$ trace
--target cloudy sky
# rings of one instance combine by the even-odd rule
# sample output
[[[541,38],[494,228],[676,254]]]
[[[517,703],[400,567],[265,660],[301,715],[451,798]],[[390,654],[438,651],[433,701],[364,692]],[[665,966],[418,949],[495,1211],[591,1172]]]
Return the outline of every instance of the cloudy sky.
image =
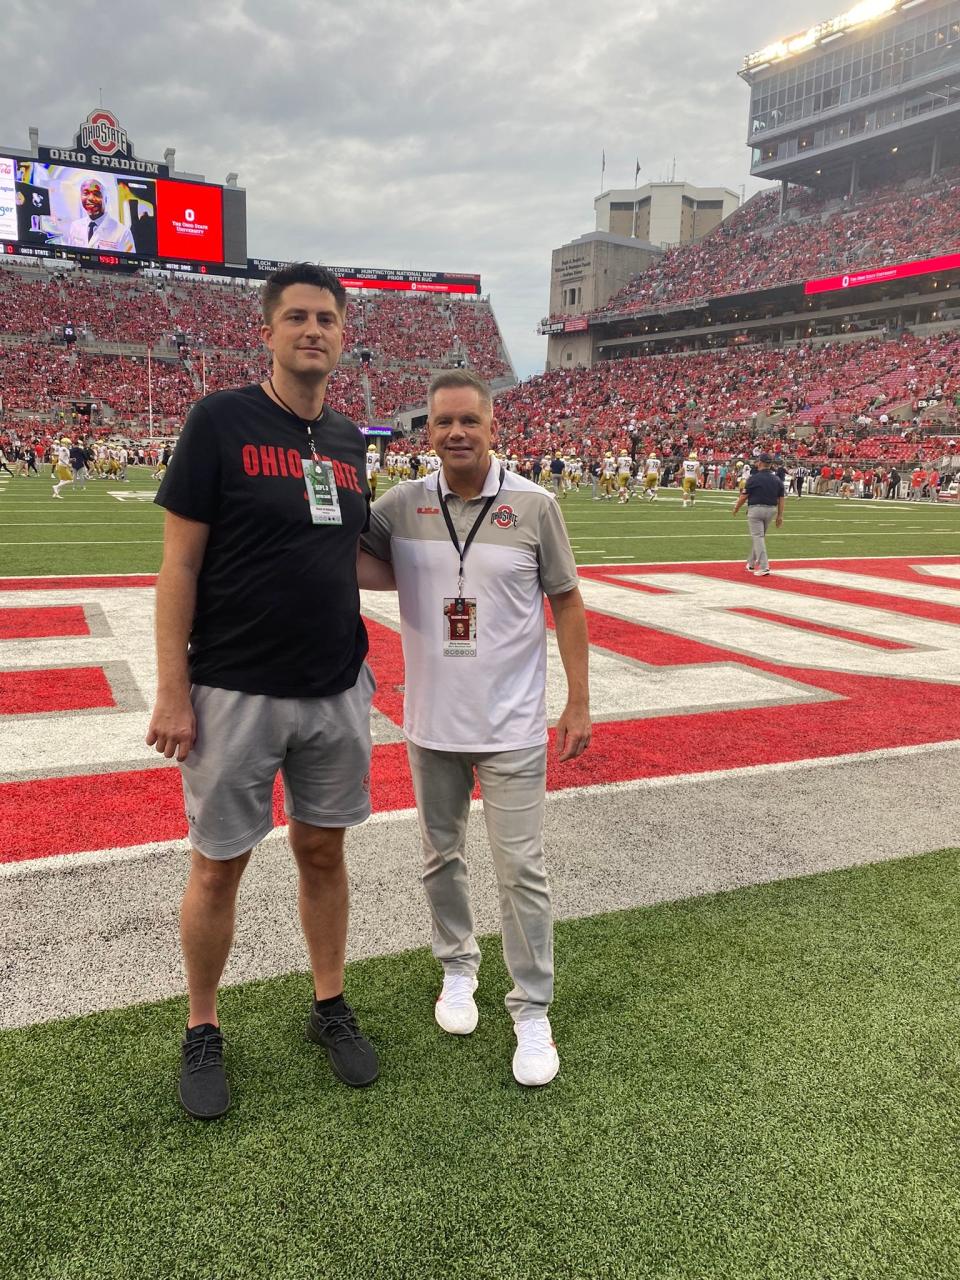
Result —
[[[843,0],[781,0],[774,6],[747,0],[375,0],[159,0],[71,0],[5,0],[0,70],[0,145],[26,147],[28,125],[38,125],[42,144],[66,145],[98,99],[117,113],[141,158],[158,159],[173,145],[178,167],[220,182],[233,169],[248,192],[248,251],[251,256],[309,258],[330,264],[480,272],[521,377],[542,369],[546,343],[534,331],[547,309],[550,250],[593,227],[593,200],[600,189],[601,151],[607,152],[605,186],[631,186],[637,158],[642,181],[667,177],[676,155],[678,179],[753,191],[745,140],[749,92],[736,74],[745,54],[840,12]]]

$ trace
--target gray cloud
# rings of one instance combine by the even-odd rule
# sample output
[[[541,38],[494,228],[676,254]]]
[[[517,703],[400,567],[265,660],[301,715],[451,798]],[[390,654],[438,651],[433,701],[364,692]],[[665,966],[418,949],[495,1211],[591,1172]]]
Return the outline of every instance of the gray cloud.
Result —
[[[667,177],[675,155],[678,178],[754,191],[745,144],[748,92],[736,74],[747,52],[835,14],[843,0],[781,0],[775,11],[747,0],[639,0],[629,7],[613,0],[481,0],[477,3],[399,0],[212,0],[161,4],[6,0],[0,69],[1,144],[24,146],[28,125],[39,124],[44,143],[66,143],[103,90],[103,102],[117,112],[142,157],[158,158],[169,145],[177,149],[177,167],[218,180],[235,168],[248,192],[249,252],[256,256],[306,256],[340,264],[481,272],[521,376],[541,369],[546,345],[533,331],[547,308],[550,250],[593,226],[593,199],[599,190],[601,149],[607,156],[605,186],[631,186],[637,157],[645,180]]]

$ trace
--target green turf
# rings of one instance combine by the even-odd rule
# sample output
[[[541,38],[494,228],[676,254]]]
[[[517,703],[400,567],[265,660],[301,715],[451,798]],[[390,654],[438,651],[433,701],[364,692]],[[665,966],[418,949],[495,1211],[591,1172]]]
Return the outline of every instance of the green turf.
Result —
[[[353,1092],[335,1083],[318,1049],[304,1042],[307,981],[300,975],[227,990],[222,1007],[235,1102],[226,1119],[204,1127],[179,1113],[174,1094],[176,1043],[185,1010],[181,1000],[0,1034],[0,1274],[20,1280],[134,1280],[306,1278],[656,1277],[660,1280],[944,1280],[960,1273],[960,1001],[960,851],[948,852],[563,924],[557,928],[558,998],[552,1019],[564,1062],[558,1079],[544,1091],[521,1090],[510,1078],[512,1039],[500,998],[508,985],[495,944],[485,943],[480,1028],[471,1038],[444,1037],[430,1016],[437,968],[423,951],[352,965],[347,988],[383,1056],[383,1078],[373,1089]]]
[[[131,468],[131,483],[91,481],[83,493],[65,489],[63,502],[52,501],[47,477],[10,480],[0,486],[0,575],[156,572],[160,562],[163,512],[148,501],[132,501],[133,492],[150,494],[157,488],[147,468]],[[734,494],[701,493],[695,508],[683,510],[678,490],[664,490],[655,505],[635,498],[627,506],[614,502],[592,502],[588,488],[564,498],[563,507],[578,563],[588,564],[741,559],[748,553],[745,513],[731,519]],[[960,509],[956,506],[810,498],[789,500],[783,529],[770,531],[768,542],[771,558],[960,554]],[[126,494],[125,502],[110,495],[116,491]]]

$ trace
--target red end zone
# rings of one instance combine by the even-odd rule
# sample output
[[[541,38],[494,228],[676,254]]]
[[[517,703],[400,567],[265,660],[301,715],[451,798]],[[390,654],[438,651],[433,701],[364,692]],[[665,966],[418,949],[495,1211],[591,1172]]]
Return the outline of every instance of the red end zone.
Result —
[[[551,790],[750,767],[950,741],[960,738],[955,704],[958,682],[937,677],[879,676],[780,662],[710,642],[718,614],[714,605],[703,610],[703,639],[619,617],[616,608],[588,612],[592,648],[633,661],[624,665],[624,680],[643,680],[642,663],[654,668],[733,664],[819,691],[826,701],[607,720],[596,725],[591,750],[579,761],[560,767],[551,756],[547,784]],[[777,599],[801,597],[862,608],[863,623],[842,628],[785,619],[796,631],[798,646],[806,634],[819,643],[861,641],[865,652],[892,659],[914,646],[871,636],[870,618],[895,616],[906,628],[912,619],[960,628],[960,578],[917,571],[913,566],[960,566],[960,556],[778,561],[776,576],[747,580],[741,563],[604,566],[581,569],[588,599],[592,582],[670,605],[670,575],[692,575],[692,582],[748,584],[752,607],[726,610],[776,625]],[[128,771],[14,781],[0,787],[0,862],[178,839],[186,835],[178,773],[174,768],[153,767]],[[371,664],[378,678],[377,709],[396,723],[400,719],[402,670],[399,636],[388,628],[371,622]],[[375,810],[411,808],[413,797],[402,743],[376,746],[371,777]],[[56,579],[61,589],[150,585],[151,578]],[[840,571],[857,579],[842,585],[781,577],[786,570]],[[51,589],[49,579],[0,580],[0,591]],[[664,589],[628,580],[635,575],[664,577]]]

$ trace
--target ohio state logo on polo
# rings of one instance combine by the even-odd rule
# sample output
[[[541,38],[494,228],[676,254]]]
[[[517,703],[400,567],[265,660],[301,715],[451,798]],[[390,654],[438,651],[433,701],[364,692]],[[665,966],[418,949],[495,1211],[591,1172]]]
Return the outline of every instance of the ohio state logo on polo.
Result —
[[[506,504],[502,504],[493,511],[491,517],[491,521],[502,529],[506,529],[516,525],[518,518],[512,507]]]

